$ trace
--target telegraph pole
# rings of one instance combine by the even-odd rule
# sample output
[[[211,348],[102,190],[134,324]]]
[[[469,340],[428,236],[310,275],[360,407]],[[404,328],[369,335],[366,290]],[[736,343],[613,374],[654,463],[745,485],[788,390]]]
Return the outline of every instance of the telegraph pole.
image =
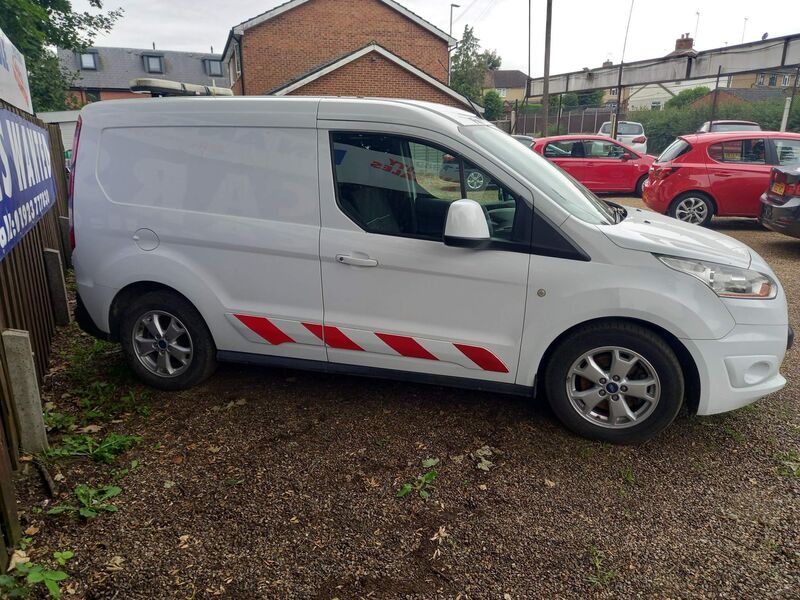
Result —
[[[544,122],[542,133],[544,137],[548,135],[549,110],[549,84],[550,62],[551,31],[552,15],[552,0],[547,0],[546,13],[545,52],[544,50],[544,72],[542,94],[543,123]]]
[[[453,27],[453,9],[461,6],[451,2],[450,9],[450,19],[449,34],[452,39]],[[447,77],[448,85],[450,85],[451,69],[451,58],[452,48],[448,47],[448,70]]]
[[[619,118],[623,99],[622,78],[623,74],[623,67],[631,18],[635,0],[631,0],[631,4],[626,29],[622,52],[622,56],[620,62],[618,76],[618,82],[617,91],[618,89],[616,110],[612,121],[611,139],[616,139],[617,138]]]

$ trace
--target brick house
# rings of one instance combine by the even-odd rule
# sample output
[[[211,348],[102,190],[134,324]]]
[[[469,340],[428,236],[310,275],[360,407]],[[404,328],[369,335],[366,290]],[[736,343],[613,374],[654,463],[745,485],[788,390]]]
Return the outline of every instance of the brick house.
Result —
[[[235,95],[337,95],[406,98],[431,101],[469,109],[468,100],[448,86],[448,49],[456,40],[393,0],[291,0],[232,28],[222,55]]]

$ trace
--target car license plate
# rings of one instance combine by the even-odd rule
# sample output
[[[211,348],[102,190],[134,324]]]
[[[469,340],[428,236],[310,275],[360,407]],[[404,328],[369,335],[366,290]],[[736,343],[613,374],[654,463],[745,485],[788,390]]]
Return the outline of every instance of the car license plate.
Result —
[[[781,196],[784,194],[785,188],[785,184],[783,183],[773,183],[771,187],[771,191],[775,193],[777,195]]]

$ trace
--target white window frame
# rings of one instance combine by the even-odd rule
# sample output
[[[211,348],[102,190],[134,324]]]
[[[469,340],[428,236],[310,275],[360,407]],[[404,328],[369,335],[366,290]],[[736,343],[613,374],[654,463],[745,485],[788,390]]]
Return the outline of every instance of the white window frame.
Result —
[[[788,87],[790,83],[790,75],[788,74],[784,74],[783,76],[782,83],[782,87]]]
[[[773,87],[777,86],[777,74],[774,73],[770,75],[768,82],[769,87]]]
[[[206,59],[206,72],[209,77],[222,77],[224,72],[221,60],[211,59]],[[212,64],[218,65],[218,72],[216,73],[212,72]]]
[[[156,55],[150,54],[144,54],[143,56],[145,72],[153,74],[165,74],[165,68],[163,56]],[[150,61],[152,59],[157,59],[159,66],[159,70],[152,70]]]
[[[756,85],[761,86],[765,85],[764,84],[765,78],[765,74],[763,73],[758,73],[756,81]]]
[[[496,88],[496,91],[502,99],[507,97],[507,88]]]

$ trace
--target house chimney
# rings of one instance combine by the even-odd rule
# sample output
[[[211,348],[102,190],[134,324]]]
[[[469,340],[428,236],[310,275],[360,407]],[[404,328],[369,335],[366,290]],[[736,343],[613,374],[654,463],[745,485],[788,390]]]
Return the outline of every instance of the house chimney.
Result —
[[[607,59],[603,62],[602,67],[606,68],[607,67],[611,67],[613,66],[613,62],[609,59]]]
[[[675,51],[692,50],[694,41],[690,34],[686,33],[687,34],[682,34],[680,38],[676,40],[675,47]]]

